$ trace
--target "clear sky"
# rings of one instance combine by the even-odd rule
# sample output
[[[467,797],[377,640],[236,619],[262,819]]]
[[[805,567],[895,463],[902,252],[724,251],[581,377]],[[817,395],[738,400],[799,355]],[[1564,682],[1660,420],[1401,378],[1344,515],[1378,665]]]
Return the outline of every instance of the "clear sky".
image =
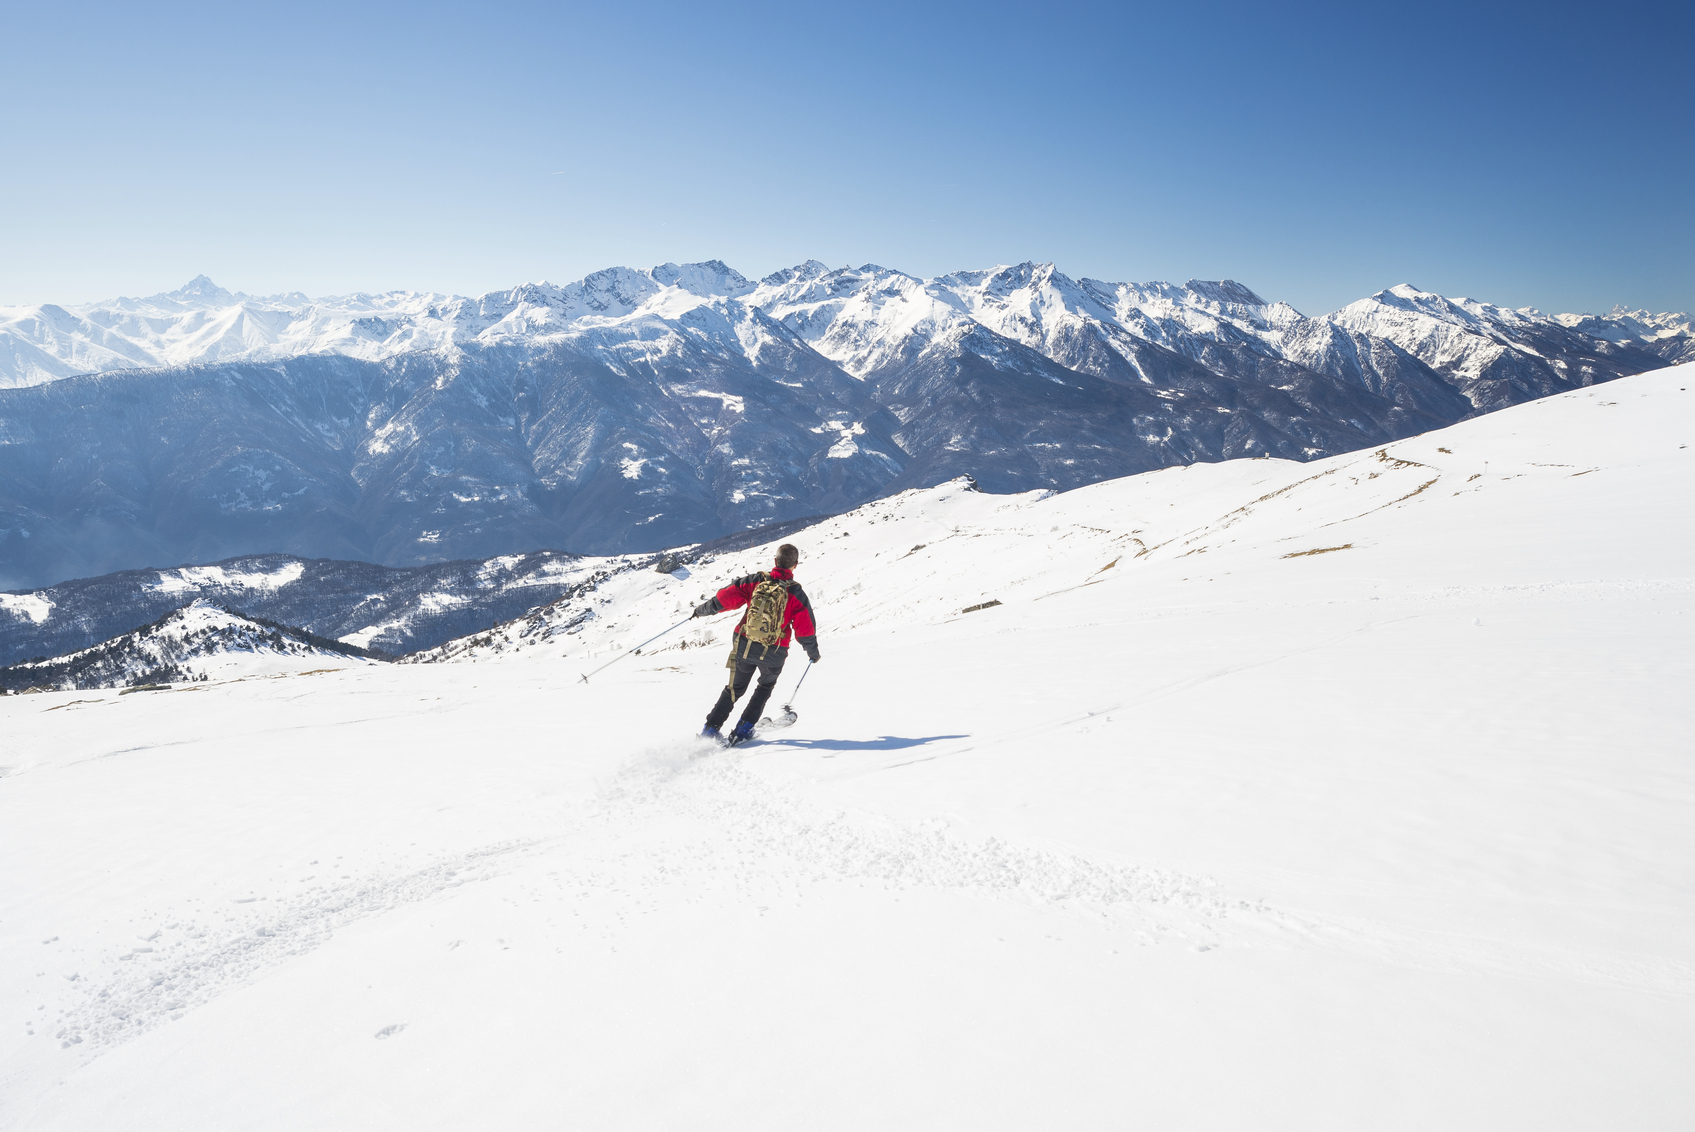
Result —
[[[1033,259],[1108,281],[1230,277],[1317,314],[1394,283],[1547,310],[1695,309],[1695,67],[1689,55],[1695,5],[1681,3],[1536,4],[941,3],[319,4],[0,3],[7,42],[0,74],[10,154],[0,184],[0,303],[76,302],[172,289],[199,272],[247,293],[427,289],[472,294],[543,278],[564,283],[601,267],[720,258],[752,277],[813,257],[834,265],[873,262],[921,275]]]

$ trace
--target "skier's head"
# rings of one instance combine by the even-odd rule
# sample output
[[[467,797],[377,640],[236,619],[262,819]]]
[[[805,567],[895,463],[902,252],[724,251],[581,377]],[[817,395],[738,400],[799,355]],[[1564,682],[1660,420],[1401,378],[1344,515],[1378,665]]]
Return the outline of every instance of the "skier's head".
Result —
[[[800,553],[795,545],[784,543],[778,549],[775,560],[775,567],[792,571],[798,564]]]

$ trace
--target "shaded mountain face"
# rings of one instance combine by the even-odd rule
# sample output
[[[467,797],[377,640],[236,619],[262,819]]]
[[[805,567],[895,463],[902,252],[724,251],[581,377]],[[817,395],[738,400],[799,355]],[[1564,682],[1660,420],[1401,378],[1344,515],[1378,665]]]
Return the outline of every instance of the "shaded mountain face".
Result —
[[[121,370],[0,390],[0,586],[19,588],[161,562],[205,562],[260,551],[410,565],[558,547],[593,554],[651,551],[856,505],[879,494],[971,473],[994,490],[1062,489],[1171,464],[1265,455],[1304,460],[1391,441],[1527,398],[1666,364],[1640,342],[1598,338],[1539,316],[1398,288],[1316,320],[1230,281],[1142,285],[1073,279],[1036,263],[925,280],[873,265],[831,270],[813,260],[754,282],[715,262],[603,271],[564,287],[537,283],[472,299],[394,293],[315,304],[297,295],[251,301],[202,279],[170,295],[120,302],[100,316],[110,327],[143,326],[170,349],[283,354],[282,359]]]
[[[408,568],[278,554],[246,555],[210,565],[123,571],[19,593],[0,594],[0,666],[76,652],[134,629],[200,599],[252,616],[288,624],[356,646],[399,655],[480,630],[571,593],[603,572],[632,567],[636,560],[585,557],[544,551]]]
[[[831,510],[875,493],[904,467],[904,453],[887,436],[894,421],[875,407],[864,387],[804,351],[797,359],[768,348],[759,371],[678,335],[657,344],[639,339],[633,354],[589,354],[569,343],[406,355],[378,364],[337,357],[295,358],[280,363],[123,372],[0,392],[0,576],[10,589],[156,562],[206,562],[261,550],[408,565],[561,546],[604,552],[685,544],[768,521]]]
[[[1298,400],[1270,386],[1230,382],[1172,356],[1176,379],[1155,388],[1067,369],[1033,350],[974,326],[933,341],[866,381],[857,380],[798,342],[766,343],[755,361],[725,354],[683,335],[634,342],[644,351],[586,350],[578,343],[476,348],[368,362],[335,357],[107,374],[0,393],[0,577],[14,589],[158,562],[204,562],[264,551],[407,565],[559,547],[600,555],[695,543],[760,524],[844,509],[885,492],[970,472],[997,490],[1064,488],[1176,463],[1265,454],[1301,458],[1360,447],[1433,426],[1436,417],[1401,410],[1366,390],[1336,390],[1333,406]]]

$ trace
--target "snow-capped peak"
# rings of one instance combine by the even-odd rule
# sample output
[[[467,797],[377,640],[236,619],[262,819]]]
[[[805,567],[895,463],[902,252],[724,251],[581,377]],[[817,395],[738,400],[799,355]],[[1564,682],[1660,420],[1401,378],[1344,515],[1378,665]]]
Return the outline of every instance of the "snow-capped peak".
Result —
[[[972,320],[956,304],[922,279],[872,264],[818,272],[816,260],[797,268],[769,276],[742,300],[790,329],[813,348],[856,377],[864,377],[915,356],[933,340]]]
[[[760,280],[761,285],[779,286],[797,281],[815,279],[829,272],[829,266],[815,259],[810,259],[791,268],[779,269]]]
[[[681,265],[670,262],[651,268],[647,274],[660,286],[675,286],[701,297],[740,297],[756,286],[734,269],[716,259],[705,262]]]
[[[200,274],[182,287],[169,293],[168,297],[182,302],[199,301],[207,305],[227,303],[235,297],[229,292],[216,284],[206,274]]]

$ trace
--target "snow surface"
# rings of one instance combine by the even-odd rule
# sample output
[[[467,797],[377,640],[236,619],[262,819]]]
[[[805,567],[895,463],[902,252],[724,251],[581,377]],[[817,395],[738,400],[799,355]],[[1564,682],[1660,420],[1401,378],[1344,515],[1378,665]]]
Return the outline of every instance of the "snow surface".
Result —
[[[528,620],[439,652],[456,660],[234,682],[138,696],[62,693],[0,699],[0,1125],[9,1129],[670,1128],[1680,1129],[1695,1105],[1695,764],[1691,764],[1695,367],[1679,366],[1520,406],[1372,451],[1301,464],[1261,459],[1174,468],[1055,495],[988,496],[959,481],[881,501],[796,535],[824,657],[796,699],[798,725],[731,752],[690,738],[719,686],[730,617],[695,623],[583,684],[578,675],[675,622],[709,589],[769,556],[769,546],[692,562],[689,578],[628,569]],[[793,664],[773,704],[788,700],[804,666]]]
[[[36,594],[0,594],[0,608],[20,619],[26,618],[37,624],[45,622],[50,615],[54,605],[52,601]]]

